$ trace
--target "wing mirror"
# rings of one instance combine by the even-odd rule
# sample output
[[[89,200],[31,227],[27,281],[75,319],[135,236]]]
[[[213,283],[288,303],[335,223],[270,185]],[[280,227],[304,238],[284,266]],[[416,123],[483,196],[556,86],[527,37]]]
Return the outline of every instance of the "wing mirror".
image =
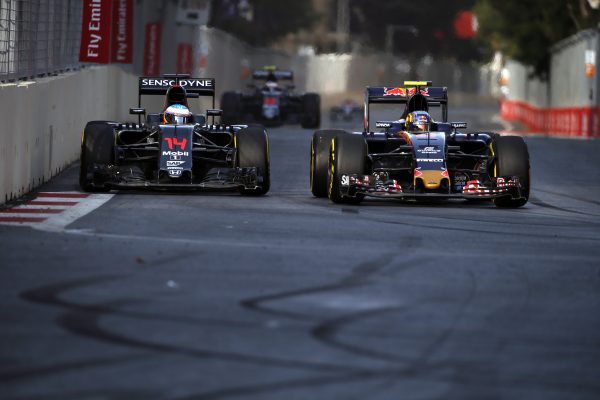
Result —
[[[223,110],[219,109],[207,109],[206,114],[207,112],[207,116],[213,116],[211,117],[221,116],[223,112]]]
[[[130,108],[129,111],[130,115],[144,115],[146,114],[146,110],[143,108]]]

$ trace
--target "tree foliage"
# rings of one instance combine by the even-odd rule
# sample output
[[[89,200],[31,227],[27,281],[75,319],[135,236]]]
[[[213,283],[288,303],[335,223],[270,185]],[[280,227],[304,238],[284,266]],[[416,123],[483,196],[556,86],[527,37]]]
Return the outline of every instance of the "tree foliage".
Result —
[[[553,44],[583,29],[597,26],[599,19],[599,12],[590,8],[586,0],[529,0],[525,1],[511,0],[500,1],[494,0],[478,0],[475,9],[479,22],[480,29],[479,36],[481,41],[486,47],[488,52],[499,51],[511,58],[534,67],[535,74],[543,78],[547,76],[551,56],[550,49]]]
[[[481,52],[476,41],[461,39],[455,34],[454,21],[459,11],[471,10],[476,0],[432,0],[410,1],[386,0],[351,0],[352,14],[352,30],[354,34],[363,35],[371,47],[378,49],[385,49],[387,26],[396,26],[393,43],[393,52],[421,56],[428,54],[438,57],[447,57],[465,60],[480,59]],[[403,27],[414,26],[417,30],[416,36]]]
[[[248,43],[257,46],[267,46],[289,33],[296,32],[301,29],[306,29],[311,27],[316,17],[311,1],[255,0],[213,0],[212,7],[212,13],[210,25],[231,33]]]

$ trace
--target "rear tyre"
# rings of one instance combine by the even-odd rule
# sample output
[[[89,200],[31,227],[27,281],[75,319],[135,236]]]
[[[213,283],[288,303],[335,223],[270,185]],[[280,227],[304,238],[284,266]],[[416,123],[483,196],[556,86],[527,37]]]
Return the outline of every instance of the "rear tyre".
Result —
[[[517,199],[513,199],[507,196],[494,199],[494,203],[497,207],[510,208],[515,208],[520,207],[526,204],[528,200],[530,191],[530,165],[528,149],[526,144],[522,137],[516,136],[498,136],[493,137],[492,148],[495,158],[494,170],[492,174],[494,177],[517,176],[522,187],[521,191],[523,198]]]
[[[335,203],[359,204],[365,196],[362,194],[358,194],[354,197],[342,197],[340,190],[340,182],[343,175],[360,174],[364,174],[366,170],[367,146],[363,136],[345,132],[337,134],[332,140],[329,159],[328,184],[328,198]]]
[[[338,133],[343,135],[344,131],[338,130],[319,130],[314,133],[311,142],[310,175],[310,186],[312,194],[316,197],[322,198],[327,197],[328,189],[329,152],[330,154],[331,141]]]
[[[98,177],[95,171],[98,169],[106,169],[114,160],[114,130],[108,121],[91,121],[86,126],[83,133],[80,160],[80,167],[79,182],[82,189],[87,192],[106,192],[111,190],[105,186],[105,181]]]
[[[240,123],[241,116],[242,112],[241,105],[241,94],[234,92],[225,92],[221,99],[221,108],[223,112],[221,118],[221,122],[226,125],[230,125]]]
[[[257,189],[251,189],[241,188],[240,193],[244,195],[249,195],[258,196],[266,194],[270,188],[270,163],[268,137],[264,127],[260,126],[254,125],[237,132],[235,136],[235,144],[237,152],[236,159],[236,166],[241,168],[248,167],[257,167],[257,176],[262,177],[262,183]]]
[[[314,129],[319,127],[321,118],[320,111],[320,96],[315,93],[308,93],[302,96],[302,113],[301,124],[302,128],[309,129]]]

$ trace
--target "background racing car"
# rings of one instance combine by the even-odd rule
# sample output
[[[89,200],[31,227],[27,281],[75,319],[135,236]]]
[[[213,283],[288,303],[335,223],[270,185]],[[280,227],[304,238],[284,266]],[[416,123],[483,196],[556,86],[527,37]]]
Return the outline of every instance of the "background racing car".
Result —
[[[314,133],[311,144],[310,185],[312,193],[317,197],[327,197],[337,203],[358,203],[366,196],[415,199],[424,198],[445,198],[490,199],[499,207],[521,207],[528,201],[530,186],[530,167],[528,150],[523,138],[515,136],[504,136],[489,132],[462,133],[457,130],[468,127],[465,122],[447,123],[447,87],[430,87],[432,82],[406,81],[403,87],[366,87],[364,115],[364,131],[351,133],[341,130],[321,130]],[[405,104],[400,120],[375,122],[379,132],[372,132],[369,125],[370,108],[371,103],[396,104]],[[441,106],[442,121],[436,123],[431,120],[428,113],[431,106]],[[410,129],[419,125],[424,129]]]
[[[161,77],[139,77],[138,107],[130,109],[130,113],[138,116],[138,123],[102,121],[92,121],[87,124],[82,135],[80,185],[84,191],[107,191],[111,189],[136,189],[145,188],[168,189],[237,189],[244,195],[261,195],[268,192],[270,185],[270,172],[268,138],[263,126],[227,125],[214,125],[214,119],[221,114],[221,110],[214,109],[215,79],[191,78],[186,75],[165,75]],[[148,114],[144,123],[141,118],[147,114],[141,106],[142,95],[166,95],[164,112]],[[200,96],[212,96],[213,109],[208,109],[206,116],[189,112],[188,99]],[[213,124],[206,124],[207,117],[212,117]]]
[[[331,107],[329,113],[331,122],[344,121],[348,122],[358,120],[360,120],[363,114],[362,107],[352,99],[346,99],[339,105],[335,105]]]
[[[316,93],[301,94],[294,92],[293,77],[293,71],[278,70],[274,67],[266,67],[262,70],[255,70],[252,75],[253,82],[249,86],[250,92],[224,92],[221,99],[221,107],[223,111],[223,122],[228,124],[243,123],[255,121],[270,125],[277,125],[285,123],[300,123],[303,128],[317,128],[320,124],[320,96]],[[287,85],[281,85],[285,81]]]

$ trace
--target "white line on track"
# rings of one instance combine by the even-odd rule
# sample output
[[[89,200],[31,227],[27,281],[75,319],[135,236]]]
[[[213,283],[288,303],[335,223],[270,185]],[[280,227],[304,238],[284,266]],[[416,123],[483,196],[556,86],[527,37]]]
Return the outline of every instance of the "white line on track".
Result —
[[[70,224],[101,206],[111,199],[115,195],[111,194],[91,194],[76,192],[41,192],[36,194],[34,199],[23,204],[4,210],[0,211],[0,225],[19,226],[24,226],[39,230],[54,232],[60,232],[64,231],[65,227]]]
[[[64,231],[64,228],[68,225],[103,205],[112,198],[115,194],[90,194],[87,198],[76,205],[65,209],[65,211],[59,214],[54,215],[46,220],[32,227],[39,230],[57,232]]]

